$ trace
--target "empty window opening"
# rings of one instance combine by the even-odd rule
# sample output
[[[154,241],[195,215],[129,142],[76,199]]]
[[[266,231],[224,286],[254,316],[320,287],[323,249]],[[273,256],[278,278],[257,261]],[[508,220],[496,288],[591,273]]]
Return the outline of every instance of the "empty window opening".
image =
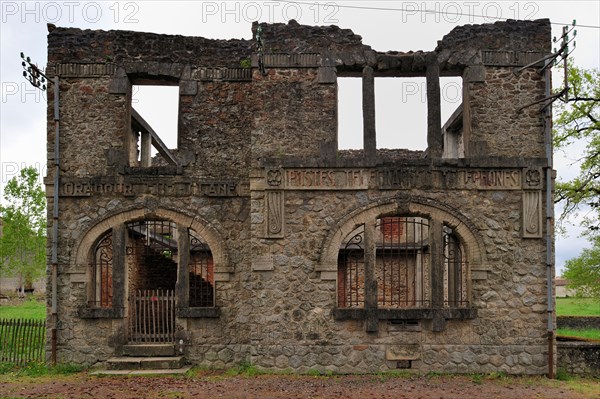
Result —
[[[338,89],[338,149],[363,149],[363,120],[362,97],[362,78],[350,77],[338,77],[337,81]]]
[[[386,77],[375,77],[375,93],[377,148],[420,150],[427,150],[427,94],[425,77],[396,78]]]
[[[178,143],[178,132],[179,90],[178,86],[132,85],[132,145],[130,149],[131,153],[130,157],[132,166],[152,166],[152,158],[161,151],[161,147],[172,150],[177,149]],[[142,121],[136,120],[136,113],[141,117]]]
[[[462,96],[463,90],[462,77],[440,77],[441,116],[442,132],[444,138],[443,142],[444,147],[443,158],[464,158],[463,121],[463,100]]]

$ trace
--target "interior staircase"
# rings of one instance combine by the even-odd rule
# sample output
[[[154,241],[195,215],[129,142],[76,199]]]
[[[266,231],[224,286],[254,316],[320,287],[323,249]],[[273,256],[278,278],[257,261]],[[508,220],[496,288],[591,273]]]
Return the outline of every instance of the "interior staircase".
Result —
[[[136,375],[159,374],[182,374],[187,372],[192,367],[187,365],[184,357],[177,353],[177,346],[174,344],[130,344],[124,346],[122,356],[111,357],[107,362],[108,368],[105,370],[100,370],[90,373],[96,375]]]

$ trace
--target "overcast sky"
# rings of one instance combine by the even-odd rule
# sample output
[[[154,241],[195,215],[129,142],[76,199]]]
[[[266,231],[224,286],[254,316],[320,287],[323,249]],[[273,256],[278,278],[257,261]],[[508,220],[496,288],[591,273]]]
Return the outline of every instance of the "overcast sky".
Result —
[[[1,1],[0,50],[0,162],[2,170],[0,188],[23,167],[33,165],[46,175],[46,143],[45,95],[32,88],[23,78],[20,55],[21,50],[41,67],[45,67],[47,56],[46,35],[48,22],[63,27],[76,27],[86,29],[119,29],[226,39],[235,38],[251,39],[251,24],[255,19],[264,22],[287,22],[290,18],[307,25],[335,25],[352,30],[363,37],[363,42],[379,51],[433,50],[439,40],[456,25],[490,23],[500,19],[530,19],[549,18],[553,24],[553,34],[558,37],[563,26],[577,19],[577,48],[573,55],[578,65],[588,68],[600,68],[600,1],[585,1],[442,1],[434,2],[412,1],[336,1],[329,2],[255,1],[55,1],[45,2]],[[426,139],[424,93],[420,80],[381,79],[376,84],[378,147],[424,148]],[[340,92],[346,100],[341,103],[343,120],[348,122],[340,126],[340,146],[346,148],[360,147],[360,104],[358,80],[348,79],[340,84]],[[557,237],[556,263],[558,274],[565,260],[578,255],[587,242],[579,236],[579,220],[574,219],[567,237]],[[460,79],[445,79],[442,83],[443,117],[449,115],[459,103]],[[164,107],[166,94],[155,96],[162,99],[162,114],[146,110],[152,105],[144,103],[151,97],[139,90],[134,106],[146,117],[158,116],[162,120],[177,119],[167,114],[178,112],[174,101],[170,111]],[[582,152],[576,146],[563,156],[554,157],[559,178],[569,178],[577,172],[577,166],[572,164]],[[409,130],[398,132],[398,126],[407,124],[406,119],[395,119],[400,115],[410,115],[414,121]],[[169,136],[169,131],[174,129],[149,120],[161,135]]]

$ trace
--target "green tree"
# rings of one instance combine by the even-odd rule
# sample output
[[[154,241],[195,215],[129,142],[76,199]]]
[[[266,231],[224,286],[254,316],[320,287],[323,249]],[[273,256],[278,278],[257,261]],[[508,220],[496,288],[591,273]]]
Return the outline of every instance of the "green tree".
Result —
[[[41,186],[38,182],[39,175],[35,168],[29,167],[21,170],[19,176],[12,178],[4,188],[4,205],[0,205],[0,217],[2,221],[2,234],[0,238],[1,276],[17,275],[21,277],[21,292],[37,278],[44,274],[46,261],[46,215],[45,211],[46,203],[45,194]]]
[[[557,182],[555,202],[563,204],[563,210],[559,222],[584,211],[583,225],[586,229],[585,233],[592,244],[592,248],[584,250],[581,255],[566,262],[563,276],[569,281],[568,286],[576,291],[579,296],[590,296],[600,300],[600,132],[600,73],[598,69],[585,69],[574,66],[571,61],[567,68],[567,90],[564,86],[557,90],[564,93],[554,105],[555,113],[553,143],[556,151],[569,151],[568,147],[574,143],[586,146],[578,160],[579,166],[578,176],[570,180]]]
[[[593,246],[591,249],[584,249],[581,255],[566,262],[563,275],[568,281],[568,286],[574,290],[578,296],[595,298],[600,301],[600,234],[592,238]]]
[[[568,88],[561,87],[557,91],[566,93],[554,103],[554,126],[553,143],[556,151],[569,151],[569,146],[577,142],[581,145],[585,145],[585,150],[578,160],[579,166],[579,174],[571,180],[557,182],[555,202],[563,204],[563,210],[559,222],[565,220],[581,211],[585,211],[584,224],[588,234],[594,235],[599,232],[600,200],[600,73],[598,69],[585,69],[574,66],[570,61],[567,71]]]

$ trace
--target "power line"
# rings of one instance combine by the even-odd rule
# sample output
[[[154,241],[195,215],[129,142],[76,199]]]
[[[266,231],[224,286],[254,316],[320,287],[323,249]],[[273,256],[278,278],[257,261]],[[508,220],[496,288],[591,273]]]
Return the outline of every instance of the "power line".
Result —
[[[310,6],[320,5],[324,6],[328,5],[332,7],[351,9],[375,11],[409,12],[411,13],[418,12],[416,13],[438,14],[482,18],[496,20],[502,20],[515,19],[513,18],[509,18],[477,14],[473,14],[461,12],[455,12],[438,10],[401,8],[379,7],[362,6],[352,5],[341,5],[338,3],[328,2],[330,3],[312,3],[300,1],[285,0],[281,0],[280,3],[285,3]],[[600,29],[600,26],[592,25],[577,25],[578,28],[587,28]],[[573,23],[551,22],[552,25],[564,26],[565,25],[570,25]]]

